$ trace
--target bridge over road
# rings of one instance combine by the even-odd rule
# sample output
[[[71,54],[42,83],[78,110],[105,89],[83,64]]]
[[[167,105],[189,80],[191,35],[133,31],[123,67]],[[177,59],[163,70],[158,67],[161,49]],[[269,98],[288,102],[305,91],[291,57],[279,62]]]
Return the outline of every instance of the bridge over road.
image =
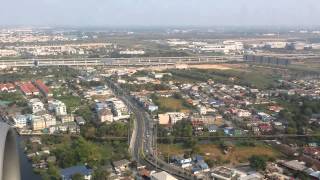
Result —
[[[43,66],[148,66],[163,65],[186,64],[197,64],[216,63],[220,63],[236,61],[243,61],[243,56],[194,56],[192,57],[154,57],[132,58],[81,58],[59,59],[14,59],[0,60],[0,67],[4,68],[9,67],[22,67]]]

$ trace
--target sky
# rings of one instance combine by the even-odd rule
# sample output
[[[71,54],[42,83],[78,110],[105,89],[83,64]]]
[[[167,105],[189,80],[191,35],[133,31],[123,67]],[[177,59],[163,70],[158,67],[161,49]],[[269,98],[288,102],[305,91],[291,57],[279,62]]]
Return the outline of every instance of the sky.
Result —
[[[54,26],[222,26],[226,25],[230,26],[307,26],[320,25],[320,0],[0,0],[0,26],[15,25]]]

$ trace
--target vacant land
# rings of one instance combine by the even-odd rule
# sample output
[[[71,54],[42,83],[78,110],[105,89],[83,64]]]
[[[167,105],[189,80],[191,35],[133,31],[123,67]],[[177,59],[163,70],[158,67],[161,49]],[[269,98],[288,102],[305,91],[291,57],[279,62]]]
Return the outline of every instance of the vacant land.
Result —
[[[199,150],[200,148],[201,153],[205,154],[205,159],[219,160],[222,162],[233,164],[248,162],[248,159],[253,155],[257,155],[266,156],[270,158],[276,158],[280,156],[281,154],[277,151],[266,145],[262,144],[257,145],[252,147],[253,146],[236,146],[232,148],[233,149],[226,154],[225,154],[218,145],[214,145],[210,144],[211,145],[199,145]]]
[[[204,155],[205,159],[214,161],[218,164],[229,164],[234,165],[240,163],[244,163],[248,162],[248,159],[253,155],[259,155],[264,156],[275,159],[283,155],[276,150],[262,143],[260,143],[253,146],[244,146],[234,145],[231,149],[227,154],[223,152],[222,148],[217,144],[201,144],[197,145],[197,150],[198,148],[200,154]],[[158,149],[163,156],[181,155],[188,151],[187,149],[184,149],[182,145],[172,144],[174,145],[163,144],[159,144]]]
[[[172,78],[177,80],[182,79],[189,79],[189,81],[199,81],[204,82],[210,79],[215,80],[213,81],[229,84],[234,84],[234,83],[247,86],[254,88],[264,89],[268,88],[273,87],[277,84],[277,80],[278,80],[280,76],[276,74],[271,70],[264,70],[252,68],[248,67],[243,69],[227,69],[223,70],[213,69],[197,69],[175,70],[168,70],[173,76]]]
[[[184,99],[180,99],[173,97],[158,97],[158,96],[153,98],[153,102],[159,107],[159,112],[189,112],[191,108],[190,105],[188,106]]]

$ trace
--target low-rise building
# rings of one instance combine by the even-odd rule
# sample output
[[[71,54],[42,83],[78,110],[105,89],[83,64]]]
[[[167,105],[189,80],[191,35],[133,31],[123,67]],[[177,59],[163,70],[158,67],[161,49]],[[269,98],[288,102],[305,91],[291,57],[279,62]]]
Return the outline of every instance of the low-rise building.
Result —
[[[13,117],[13,120],[15,124],[15,127],[20,128],[25,128],[27,125],[28,124],[30,123],[32,119],[32,115],[30,114],[27,114],[23,115],[17,115]]]
[[[151,178],[149,179],[154,180],[177,180],[176,178],[164,171],[160,172],[151,174]]]
[[[126,160],[128,159],[125,159],[121,160],[113,162],[113,164],[115,171],[119,173],[122,172],[126,171],[129,167],[130,161]]]
[[[49,110],[54,112],[57,116],[62,116],[67,115],[67,110],[66,106],[62,101],[56,100],[52,100],[48,101],[48,108]]]
[[[43,111],[45,110],[44,105],[40,100],[41,99],[36,98],[32,98],[34,99],[30,99],[28,103],[28,105],[31,109],[33,113],[37,113],[38,112]]]
[[[100,123],[107,122],[113,122],[113,115],[110,109],[106,108],[104,109],[103,109],[98,112],[98,118]]]
[[[44,84],[42,80],[38,80],[34,81],[35,86],[47,97],[49,97],[53,96],[53,95],[49,88]]]
[[[85,180],[91,180],[92,178],[93,170],[85,166],[75,166],[71,167],[68,168],[60,170],[60,175],[62,180],[72,180],[73,175],[78,174],[82,175]]]

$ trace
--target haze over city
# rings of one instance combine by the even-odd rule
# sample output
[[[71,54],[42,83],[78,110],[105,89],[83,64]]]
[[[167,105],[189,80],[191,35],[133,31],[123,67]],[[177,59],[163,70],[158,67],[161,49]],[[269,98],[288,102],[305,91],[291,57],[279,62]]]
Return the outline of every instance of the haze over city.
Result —
[[[47,26],[146,26],[187,26],[191,25],[200,26],[230,25],[235,26],[273,25],[274,26],[306,26],[319,25],[320,9],[320,2],[317,0],[199,0],[99,0],[30,0],[26,1],[16,0],[3,0],[0,7],[0,25],[24,25]]]
[[[0,180],[104,180],[108,179],[173,180],[320,180],[320,0],[2,0],[0,7]]]

